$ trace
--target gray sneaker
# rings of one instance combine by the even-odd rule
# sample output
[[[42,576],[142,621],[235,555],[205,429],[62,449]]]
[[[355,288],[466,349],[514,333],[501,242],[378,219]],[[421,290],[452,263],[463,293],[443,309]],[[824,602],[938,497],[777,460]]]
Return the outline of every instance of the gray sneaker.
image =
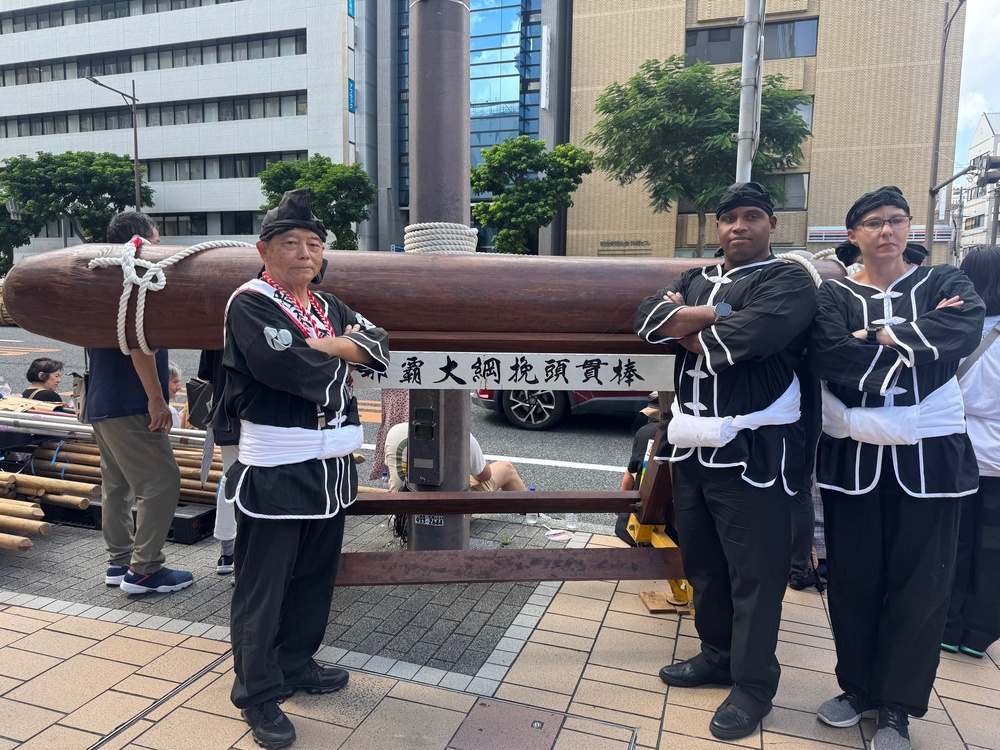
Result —
[[[884,705],[879,707],[876,733],[872,740],[871,750],[911,750],[911,745],[908,735],[908,715],[901,707],[890,705]]]
[[[830,726],[839,727],[850,727],[856,725],[862,717],[874,719],[876,707],[869,699],[856,693],[846,692],[839,696],[826,701],[820,707],[817,712],[817,718]]]

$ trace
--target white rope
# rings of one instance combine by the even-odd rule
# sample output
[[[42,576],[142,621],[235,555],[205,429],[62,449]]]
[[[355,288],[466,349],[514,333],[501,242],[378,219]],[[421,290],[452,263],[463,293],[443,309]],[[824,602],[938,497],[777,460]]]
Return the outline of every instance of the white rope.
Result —
[[[127,339],[126,326],[128,306],[133,286],[138,287],[135,324],[136,334],[140,349],[147,354],[154,354],[145,337],[144,322],[146,295],[148,291],[159,291],[166,287],[167,280],[163,270],[194,254],[206,249],[225,247],[256,247],[248,243],[224,240],[201,243],[187,248],[156,263],[135,256],[137,248],[133,241],[125,242],[120,255],[95,258],[88,263],[88,268],[120,266],[123,272],[123,291],[119,301],[119,307],[117,321],[117,333],[119,348],[127,356],[130,352]],[[137,274],[136,267],[144,269],[142,277]],[[141,238],[143,246],[150,244],[147,239]]]
[[[836,248],[828,248],[813,255],[813,260],[829,260],[837,263],[843,267],[848,276],[854,275],[864,267],[862,263],[856,262],[847,267],[836,255]]]
[[[821,285],[823,280],[818,271],[811,261],[816,259],[814,255],[811,259],[799,254],[795,252],[776,255],[777,258],[787,262],[797,263],[808,272],[813,282],[817,288]]]
[[[412,224],[405,227],[404,234],[404,248],[405,252],[444,254],[460,254],[475,253],[477,244],[478,230],[465,225],[445,222],[431,222],[427,223]]]

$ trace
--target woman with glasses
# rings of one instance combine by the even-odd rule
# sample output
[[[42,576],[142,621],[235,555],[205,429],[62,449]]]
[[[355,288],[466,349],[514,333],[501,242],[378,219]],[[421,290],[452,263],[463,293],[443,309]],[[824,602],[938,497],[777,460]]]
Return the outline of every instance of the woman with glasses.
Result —
[[[846,214],[848,241],[836,250],[844,264],[863,263],[862,269],[847,278],[826,281],[817,294],[817,313],[809,346],[811,364],[823,382],[823,430],[817,454],[817,480],[824,502],[830,613],[838,659],[836,674],[843,693],[819,706],[818,719],[834,727],[853,727],[867,712],[879,712],[872,750],[909,750],[908,716],[924,716],[936,670],[955,565],[960,499],[976,492],[979,480],[975,454],[966,432],[962,395],[955,375],[961,359],[975,350],[982,337],[984,305],[965,274],[950,266],[921,266],[927,251],[907,242],[911,221],[909,206],[897,187],[884,187],[862,196]]]

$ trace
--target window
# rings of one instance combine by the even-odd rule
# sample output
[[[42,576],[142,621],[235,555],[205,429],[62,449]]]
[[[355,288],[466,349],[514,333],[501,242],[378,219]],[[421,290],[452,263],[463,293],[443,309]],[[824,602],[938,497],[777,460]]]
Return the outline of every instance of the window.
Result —
[[[985,225],[985,215],[978,215],[978,216],[966,218],[964,224],[964,230],[970,230],[980,228]]]
[[[700,60],[713,64],[739,63],[742,59],[743,27],[723,27],[719,28],[690,30],[686,34],[686,64],[691,65]],[[815,56],[818,30],[818,19],[768,23],[764,26],[764,59],[776,59]]]
[[[279,116],[305,115],[307,110],[307,100],[304,91],[277,96],[244,98],[236,100],[215,100],[145,106],[138,109],[136,114],[139,127],[158,127],[240,119],[258,119],[268,116],[268,107]],[[130,107],[119,107],[101,110],[89,110],[81,112],[60,112],[43,114],[30,118],[11,119],[1,137],[22,137],[60,133],[88,132],[131,128],[133,115]],[[250,177],[248,165],[243,173]],[[274,155],[274,161],[280,160],[280,155]]]
[[[813,113],[813,101],[811,98],[808,103],[800,105],[795,109],[805,122],[810,132],[812,131]]]
[[[787,211],[798,210],[803,210],[807,209],[808,185],[809,174],[787,174],[780,177],[783,182],[785,196],[784,201],[775,203],[775,210]]]

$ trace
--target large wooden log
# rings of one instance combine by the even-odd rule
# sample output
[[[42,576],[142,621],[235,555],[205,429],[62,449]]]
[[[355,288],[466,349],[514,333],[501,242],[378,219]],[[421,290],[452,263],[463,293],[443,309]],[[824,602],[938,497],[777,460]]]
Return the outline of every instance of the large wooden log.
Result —
[[[39,498],[41,502],[59,506],[83,510],[87,509],[90,503],[89,499],[85,497],[78,497],[67,495],[47,493]]]
[[[34,519],[14,518],[14,517],[0,515],[0,532],[12,532],[18,534],[40,534],[47,537],[51,532],[51,525],[50,523]]]
[[[31,549],[32,545],[32,541],[27,538],[15,535],[0,533],[0,549],[16,551],[25,551]]]
[[[15,500],[0,499],[0,516],[6,516],[16,518],[38,520],[44,518],[44,513],[38,505],[29,503],[19,502]]]
[[[77,495],[87,497],[92,497],[100,494],[100,487],[93,484],[75,482],[52,478],[19,474],[0,474],[0,476],[13,478],[20,492],[21,488],[63,494]]]
[[[685,269],[717,262],[709,259],[541,257],[477,254],[469,256],[333,251],[325,254],[330,263],[322,287],[388,330],[395,350],[579,353],[653,353],[664,350],[641,342],[633,333],[633,317],[639,300],[666,285]],[[89,269],[86,264],[95,257],[117,254],[120,248],[106,245],[83,245],[70,249],[43,253],[22,259],[9,273],[4,284],[4,302],[15,321],[28,331],[87,347],[117,347],[116,322],[123,275],[118,267]],[[165,270],[166,289],[147,294],[145,334],[153,348],[221,349],[223,310],[229,296],[240,284],[255,276],[261,265],[257,252],[247,248],[218,248],[200,252]],[[162,245],[143,248],[141,256],[155,263],[184,248]],[[829,261],[816,264],[823,275],[842,276],[842,268]],[[128,325],[130,347],[136,347],[133,292]]]

